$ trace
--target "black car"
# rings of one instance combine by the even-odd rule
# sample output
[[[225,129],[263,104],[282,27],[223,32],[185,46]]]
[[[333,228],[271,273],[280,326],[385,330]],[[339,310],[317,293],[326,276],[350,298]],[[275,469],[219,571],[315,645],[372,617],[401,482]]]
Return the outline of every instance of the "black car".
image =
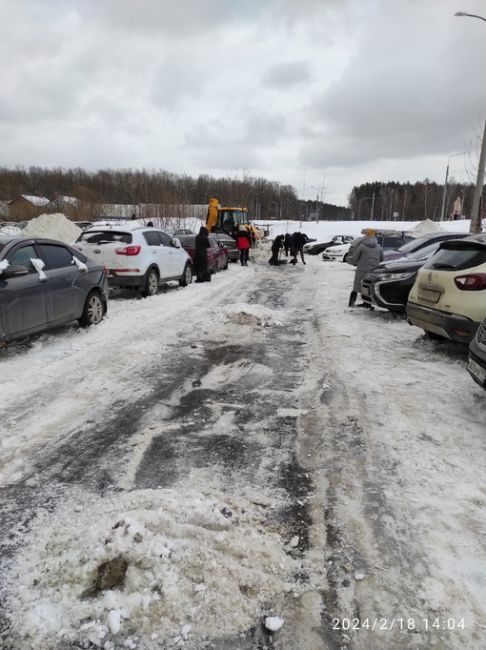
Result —
[[[471,376],[482,388],[486,390],[486,319],[483,320],[470,344],[469,351],[469,360],[467,368]]]
[[[416,278],[417,272],[440,247],[441,241],[436,240],[397,260],[383,262],[377,267],[365,275],[362,282],[362,293],[363,302],[399,313],[405,313],[409,294]],[[454,239],[459,239],[468,236],[468,232],[454,235]]]
[[[54,240],[41,238],[1,237],[0,242],[0,343],[42,331],[78,320],[81,325],[86,326],[99,323],[106,313],[108,291],[107,272],[104,266],[89,259],[79,251],[68,245]]]
[[[441,232],[434,232],[417,237],[412,239],[398,248],[384,250],[384,260],[389,261],[403,257],[410,253],[413,253],[425,248],[431,244],[451,239],[455,239],[463,237],[465,233]]]

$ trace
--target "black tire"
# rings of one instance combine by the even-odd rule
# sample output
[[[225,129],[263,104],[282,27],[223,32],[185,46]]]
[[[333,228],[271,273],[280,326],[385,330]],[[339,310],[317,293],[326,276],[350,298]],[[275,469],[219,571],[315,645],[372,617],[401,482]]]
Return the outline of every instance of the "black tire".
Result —
[[[159,288],[159,275],[157,270],[153,267],[147,271],[145,276],[144,283],[140,291],[141,295],[144,297],[148,297],[152,296],[157,295]]]
[[[343,263],[347,263],[348,261],[348,253],[346,253],[343,258]]]
[[[425,336],[427,338],[431,340],[438,341],[445,341],[446,339],[442,336],[436,333],[424,330]]]
[[[192,268],[190,264],[186,264],[182,277],[179,280],[179,284],[181,287],[185,287],[192,283],[193,276],[192,269]]]
[[[79,324],[83,327],[99,324],[106,313],[106,305],[100,293],[96,290],[89,293],[86,299],[81,317],[78,320]]]

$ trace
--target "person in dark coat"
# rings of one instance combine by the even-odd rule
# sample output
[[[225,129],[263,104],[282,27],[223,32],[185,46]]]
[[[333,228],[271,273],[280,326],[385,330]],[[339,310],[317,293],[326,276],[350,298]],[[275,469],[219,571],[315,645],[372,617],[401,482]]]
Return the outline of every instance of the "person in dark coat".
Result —
[[[210,246],[209,237],[209,230],[203,226],[200,229],[199,233],[195,238],[194,272],[197,278],[195,282],[211,281],[211,275],[208,269],[207,250]]]
[[[295,265],[297,262],[297,254],[300,253],[301,259],[303,264],[306,264],[304,257],[304,253],[303,248],[307,240],[307,236],[299,232],[297,232],[292,235],[293,251],[293,258],[290,263]]]
[[[353,255],[353,263],[356,267],[353,288],[349,300],[349,306],[352,307],[355,303],[358,293],[361,293],[361,283],[365,275],[379,264],[383,259],[383,250],[377,241],[376,230],[372,229],[367,229],[364,239],[357,247]],[[366,306],[364,302],[361,306]]]
[[[293,254],[293,243],[292,236],[289,232],[285,234],[284,243],[285,254],[287,258],[290,251],[291,257]]]
[[[242,266],[248,266],[249,256],[249,250],[251,246],[251,236],[248,230],[240,226],[236,234],[236,244],[237,248],[240,252],[240,262]]]
[[[280,265],[279,259],[279,255],[280,251],[284,245],[284,235],[279,235],[273,240],[271,248],[272,254],[268,264],[275,265]]]

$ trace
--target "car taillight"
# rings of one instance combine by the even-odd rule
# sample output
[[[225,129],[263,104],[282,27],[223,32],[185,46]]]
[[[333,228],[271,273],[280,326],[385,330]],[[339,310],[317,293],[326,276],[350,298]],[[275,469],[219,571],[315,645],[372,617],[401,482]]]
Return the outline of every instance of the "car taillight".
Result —
[[[130,245],[132,246],[127,246],[122,248],[118,248],[115,250],[116,254],[123,255],[131,256],[135,256],[139,254],[141,250],[141,246],[137,245]]]
[[[473,291],[483,290],[486,289],[486,273],[478,273],[476,274],[470,274],[462,276],[459,276],[454,279],[456,285],[460,290]]]

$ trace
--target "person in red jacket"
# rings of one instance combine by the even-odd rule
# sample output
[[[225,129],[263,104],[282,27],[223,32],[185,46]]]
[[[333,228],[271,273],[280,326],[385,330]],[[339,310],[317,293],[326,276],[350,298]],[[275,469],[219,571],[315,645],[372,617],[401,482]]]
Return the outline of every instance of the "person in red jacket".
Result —
[[[249,256],[249,251],[251,243],[250,233],[245,229],[240,226],[236,235],[236,243],[237,247],[240,252],[240,262],[242,266],[248,266]]]

